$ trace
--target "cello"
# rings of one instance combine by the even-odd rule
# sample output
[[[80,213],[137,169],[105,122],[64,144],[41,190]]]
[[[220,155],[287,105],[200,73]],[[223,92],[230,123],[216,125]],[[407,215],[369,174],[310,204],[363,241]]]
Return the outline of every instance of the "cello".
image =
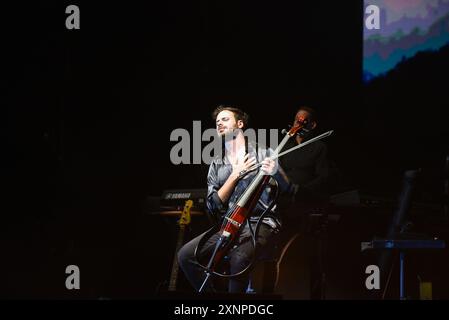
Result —
[[[272,178],[263,171],[259,170],[244,192],[240,195],[238,199],[222,218],[221,223],[207,231],[202,238],[195,249],[195,255],[198,265],[204,269],[206,276],[198,292],[203,291],[211,276],[214,275],[227,278],[239,276],[249,270],[255,260],[255,255],[253,255],[253,260],[243,269],[239,272],[234,274],[227,274],[218,272],[217,268],[233,246],[235,241],[247,222],[250,228],[254,250],[256,250],[257,242],[256,242],[258,230],[265,214],[266,214],[274,207],[279,188],[275,182],[275,191],[276,195],[260,216],[254,231],[248,221],[258,202],[260,197]],[[283,148],[289,139],[299,133],[307,124],[307,119],[302,115],[297,118],[293,127],[287,132],[284,129],[285,136],[275,150],[270,158],[274,160],[292,151],[330,135],[332,131],[327,132],[281,153],[280,152]],[[206,266],[200,263],[199,248],[208,238],[218,232],[219,236]],[[240,172],[240,179],[250,172],[259,169],[262,164],[257,164],[247,170]]]

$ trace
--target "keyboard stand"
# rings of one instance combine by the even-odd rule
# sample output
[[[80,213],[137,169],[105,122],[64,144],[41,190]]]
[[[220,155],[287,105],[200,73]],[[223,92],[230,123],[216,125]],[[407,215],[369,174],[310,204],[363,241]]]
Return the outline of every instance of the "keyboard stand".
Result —
[[[445,241],[436,239],[430,240],[411,240],[403,239],[399,240],[393,239],[380,239],[367,242],[361,242],[361,250],[362,252],[366,250],[373,249],[395,250],[399,250],[400,274],[400,300],[405,300],[406,298],[405,292],[404,271],[405,254],[405,250],[412,249],[441,249],[445,248]]]

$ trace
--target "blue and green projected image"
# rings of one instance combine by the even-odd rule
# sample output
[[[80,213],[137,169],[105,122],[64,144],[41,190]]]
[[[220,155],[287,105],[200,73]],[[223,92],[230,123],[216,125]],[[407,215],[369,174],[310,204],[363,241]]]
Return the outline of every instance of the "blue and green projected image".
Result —
[[[413,58],[420,52],[437,51],[444,47],[449,45],[449,0],[365,0],[365,8],[370,5],[376,5],[379,9],[379,29],[370,29],[364,26],[363,65],[363,79],[366,84],[377,77],[382,76],[392,70],[400,63]]]

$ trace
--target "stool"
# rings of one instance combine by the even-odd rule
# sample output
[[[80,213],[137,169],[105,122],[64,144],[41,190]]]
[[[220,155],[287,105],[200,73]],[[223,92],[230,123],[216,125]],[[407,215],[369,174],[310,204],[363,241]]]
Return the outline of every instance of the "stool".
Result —
[[[267,294],[274,293],[279,277],[280,272],[279,267],[285,254],[292,243],[299,235],[299,233],[295,233],[286,240],[288,241],[282,242],[279,238],[269,250],[265,250],[256,260],[254,268],[250,273],[248,286],[246,292],[252,294],[258,293]]]

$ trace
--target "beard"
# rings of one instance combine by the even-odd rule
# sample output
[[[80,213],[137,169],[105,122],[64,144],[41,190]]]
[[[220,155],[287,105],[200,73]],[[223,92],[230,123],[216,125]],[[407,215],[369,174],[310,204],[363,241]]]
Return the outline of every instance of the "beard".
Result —
[[[229,140],[230,139],[235,139],[239,132],[243,131],[242,130],[238,128],[221,128],[223,129],[221,132],[217,130],[217,134],[220,136]]]
[[[303,138],[304,141],[309,139],[313,137],[313,135],[314,137],[313,130],[305,129],[305,128],[299,132],[298,135],[299,136],[302,138]]]

